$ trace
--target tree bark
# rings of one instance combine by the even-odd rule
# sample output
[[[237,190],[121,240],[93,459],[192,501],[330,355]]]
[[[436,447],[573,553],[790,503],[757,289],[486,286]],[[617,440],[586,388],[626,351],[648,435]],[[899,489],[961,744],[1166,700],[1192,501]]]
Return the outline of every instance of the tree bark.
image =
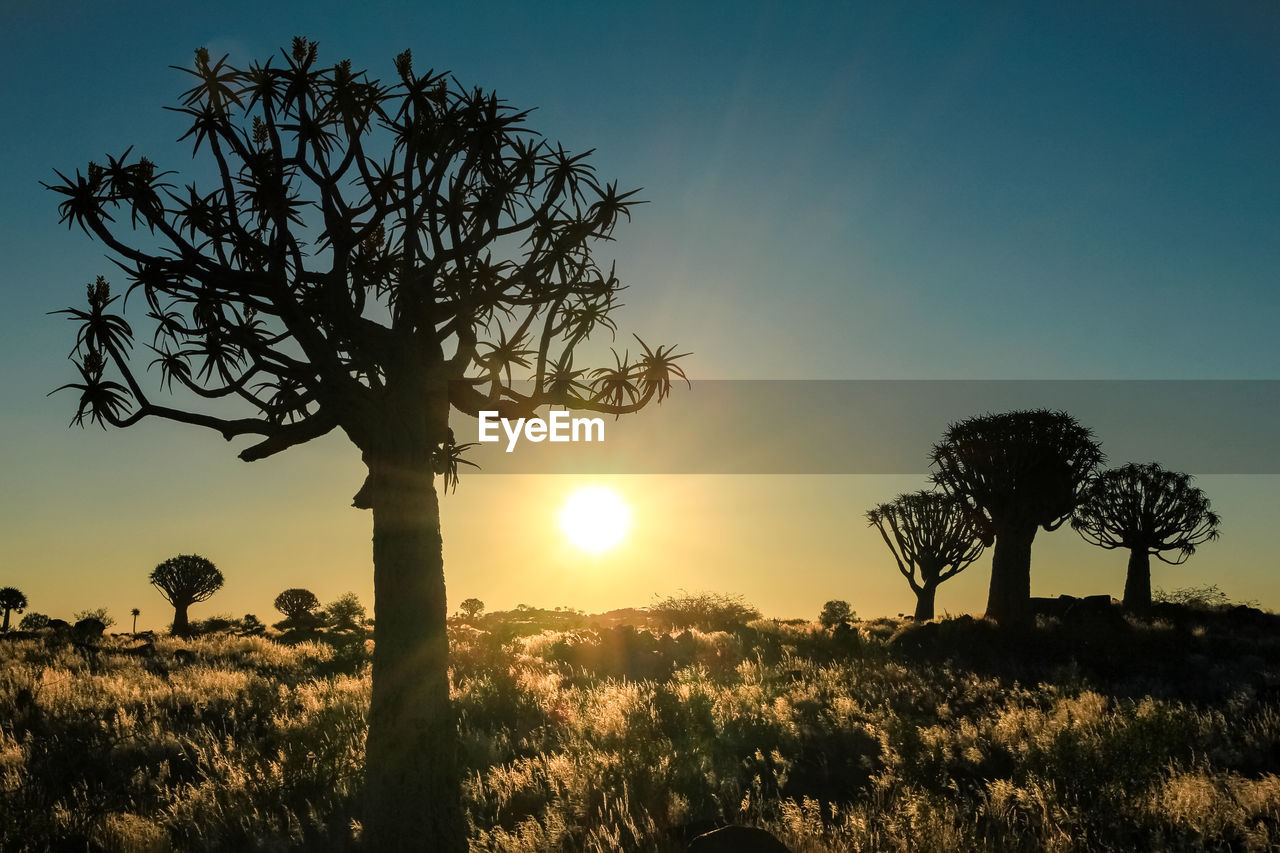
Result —
[[[1150,555],[1145,548],[1135,548],[1130,550],[1126,582],[1124,590],[1123,605],[1126,609],[1139,612],[1149,610],[1151,605]]]
[[[189,624],[188,613],[189,603],[185,602],[178,603],[174,602],[175,614],[171,630],[172,634],[176,636],[188,636],[190,629]]]
[[[9,630],[10,618],[10,609],[6,607],[3,612],[3,624],[0,630],[6,632]]]
[[[1030,570],[1031,548],[1037,529],[1035,524],[1027,525],[1010,525],[997,532],[992,562],[992,571],[986,617],[1006,626],[1026,626],[1032,624],[1033,618],[1030,605]]]
[[[462,807],[458,731],[449,696],[447,618],[439,508],[428,454],[411,460],[370,462],[370,479],[364,492],[373,511],[373,534],[375,634],[370,715],[366,749],[366,800],[362,838],[364,849],[382,851],[437,851],[466,853],[468,829]]]
[[[917,593],[917,603],[914,614],[913,621],[918,622],[934,619],[936,586],[925,584]]]

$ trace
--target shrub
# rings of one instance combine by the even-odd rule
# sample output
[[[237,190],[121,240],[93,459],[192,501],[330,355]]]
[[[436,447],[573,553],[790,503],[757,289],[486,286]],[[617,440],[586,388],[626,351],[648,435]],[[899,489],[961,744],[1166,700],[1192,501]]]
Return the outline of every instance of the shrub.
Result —
[[[760,611],[744,602],[741,597],[720,593],[703,592],[695,594],[686,593],[661,599],[646,609],[651,619],[663,630],[676,630],[695,628],[706,631],[721,631],[732,630],[760,617]]]
[[[24,616],[19,625],[20,630],[25,631],[37,631],[47,626],[50,620],[48,616],[44,614],[32,611]]]
[[[1198,587],[1184,587],[1169,591],[1157,588],[1153,594],[1153,600],[1160,603],[1180,605],[1188,608],[1208,611],[1225,609],[1236,604],[1215,584]],[[1258,602],[1254,601],[1239,602],[1237,603],[1256,607]]]
[[[847,601],[841,600],[830,600],[824,606],[819,617],[820,623],[826,628],[833,628],[840,624],[848,623],[855,615]]]
[[[363,622],[366,616],[366,609],[354,592],[348,592],[338,598],[326,608],[329,622],[334,628],[343,629],[354,629],[359,627]]]
[[[102,623],[105,628],[109,628],[116,624],[116,620],[108,614],[108,610],[104,607],[82,610],[75,613],[73,619],[73,623],[82,621],[88,619],[93,619]]]

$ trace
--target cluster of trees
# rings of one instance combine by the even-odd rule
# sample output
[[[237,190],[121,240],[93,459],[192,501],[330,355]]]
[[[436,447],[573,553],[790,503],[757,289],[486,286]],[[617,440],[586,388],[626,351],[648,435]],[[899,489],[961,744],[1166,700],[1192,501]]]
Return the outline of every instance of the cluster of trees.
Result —
[[[185,636],[193,633],[187,610],[194,604],[207,600],[224,585],[224,577],[212,562],[200,555],[177,555],[158,564],[149,576],[150,582],[175,609],[171,630],[174,635]],[[281,629],[329,627],[341,630],[353,630],[367,624],[366,609],[354,592],[345,593],[323,609],[314,593],[306,589],[293,588],[282,591],[275,599],[273,606],[286,617],[274,626]],[[0,588],[0,608],[3,612],[1,631],[9,631],[11,613],[22,614],[29,604],[26,597],[17,587]],[[116,623],[104,607],[77,612],[74,618],[77,623],[92,619],[106,628]],[[48,616],[33,611],[25,616],[19,626],[20,630],[33,631],[46,627],[52,622]],[[260,633],[264,628],[254,615],[247,613],[239,626],[248,633]],[[142,610],[131,608],[133,634],[137,632],[137,619]]]
[[[1003,624],[1028,624],[1032,619],[1030,588],[1031,546],[1038,530],[1053,531],[1068,523],[1087,541],[1107,549],[1127,549],[1129,554],[1123,604],[1138,612],[1151,607],[1150,557],[1175,565],[1186,561],[1200,545],[1218,538],[1220,520],[1202,491],[1191,484],[1191,475],[1167,470],[1157,463],[1135,464],[1099,471],[1106,458],[1092,433],[1064,411],[1029,410],[979,416],[951,424],[931,453],[934,489],[905,494],[866,513],[869,524],[877,528],[917,598],[915,619],[932,619],[937,586],[972,565],[988,547],[993,547],[992,570],[986,616]]]

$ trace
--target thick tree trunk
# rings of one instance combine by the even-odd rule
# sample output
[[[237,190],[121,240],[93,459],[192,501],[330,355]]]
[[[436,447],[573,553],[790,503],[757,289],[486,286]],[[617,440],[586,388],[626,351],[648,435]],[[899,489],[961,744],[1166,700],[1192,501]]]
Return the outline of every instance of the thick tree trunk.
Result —
[[[1030,571],[1031,549],[1036,532],[1036,525],[1008,526],[997,532],[992,562],[992,571],[986,617],[1006,626],[1026,626],[1033,622],[1030,604]]]
[[[1123,602],[1125,608],[1134,611],[1145,611],[1151,609],[1150,555],[1145,548],[1133,548],[1130,552]]]
[[[371,851],[437,851],[466,853],[467,827],[462,807],[458,733],[449,695],[447,617],[439,507],[428,458],[412,462],[371,464],[371,476],[363,495],[373,510],[373,545],[375,593],[375,642],[371,706],[367,742],[364,848]]]
[[[936,586],[925,584],[917,593],[917,603],[914,615],[914,622],[928,621],[934,618]]]
[[[175,603],[175,614],[171,630],[173,635],[178,636],[188,636],[190,629],[189,624],[188,613],[189,603],[183,602],[181,603]]]
[[[9,630],[10,618],[10,609],[6,607],[3,612],[3,625],[0,627],[0,631],[6,632]]]

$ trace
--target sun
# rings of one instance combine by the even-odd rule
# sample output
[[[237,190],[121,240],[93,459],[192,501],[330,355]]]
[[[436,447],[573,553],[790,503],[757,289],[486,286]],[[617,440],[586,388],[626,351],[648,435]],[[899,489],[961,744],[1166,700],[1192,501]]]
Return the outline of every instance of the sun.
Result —
[[[577,547],[594,554],[601,554],[617,546],[625,537],[630,525],[631,510],[615,490],[601,486],[587,486],[579,489],[572,493],[561,510],[559,517],[560,527],[570,542]]]

